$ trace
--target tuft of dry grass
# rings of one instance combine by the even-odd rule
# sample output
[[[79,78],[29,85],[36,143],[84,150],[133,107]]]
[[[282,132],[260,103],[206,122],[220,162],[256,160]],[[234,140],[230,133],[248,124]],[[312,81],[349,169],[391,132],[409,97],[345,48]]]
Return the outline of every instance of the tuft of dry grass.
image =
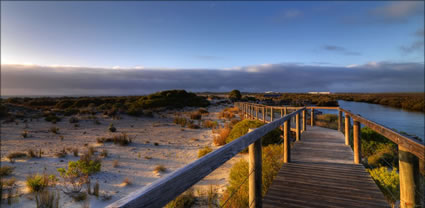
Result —
[[[74,156],[77,157],[79,156],[79,149],[78,148],[74,148],[72,151]]]
[[[55,134],[59,134],[59,128],[52,126],[54,127],[52,127],[48,130],[51,130],[49,131]]]
[[[108,151],[105,149],[104,148],[100,154],[101,157],[107,157],[108,155]]]
[[[122,181],[123,186],[127,186],[132,184],[131,180],[127,177],[123,180],[123,183]]]
[[[131,142],[132,144],[132,138],[131,138],[124,132],[119,135],[115,135],[113,138],[114,144],[118,144],[122,146],[126,146],[130,144]]]
[[[38,156],[34,150],[33,149],[29,149],[27,152],[27,156],[31,158],[37,158]]]
[[[7,176],[11,175],[13,173],[14,167],[10,166],[6,166],[6,165],[4,166],[0,166],[0,177]]]
[[[155,174],[156,173],[165,172],[166,170],[165,166],[161,165],[157,165],[154,169]]]
[[[194,112],[193,111],[190,115],[190,118],[194,120],[201,120],[202,116],[202,114],[198,111]]]
[[[23,138],[27,138],[29,135],[28,136],[28,132],[29,131],[25,130],[21,133],[21,135]]]
[[[209,153],[213,151],[212,150],[210,147],[206,146],[202,149],[199,149],[198,154],[198,158],[200,158]]]
[[[228,127],[223,127],[225,128],[220,128],[218,131],[218,135],[216,136],[214,136],[213,143],[217,146],[221,146],[226,144],[226,139],[230,133],[231,129]]]
[[[216,121],[208,120],[204,120],[202,123],[202,127],[205,128],[210,128],[214,129],[218,126],[218,122]]]
[[[145,156],[144,158],[149,160],[153,158],[150,156]]]
[[[64,147],[62,150],[56,153],[55,152],[55,156],[59,158],[63,158],[67,156],[67,153]]]

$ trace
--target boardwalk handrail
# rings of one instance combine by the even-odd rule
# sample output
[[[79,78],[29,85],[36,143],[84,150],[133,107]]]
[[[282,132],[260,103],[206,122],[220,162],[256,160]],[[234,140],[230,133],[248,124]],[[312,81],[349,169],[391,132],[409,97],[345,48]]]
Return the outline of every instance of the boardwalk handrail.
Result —
[[[303,107],[287,115],[262,126],[212,152],[197,160],[171,173],[163,178],[157,180],[151,184],[133,192],[121,199],[109,205],[108,208],[127,207],[162,207],[208,175],[227,161],[272,130],[281,126],[287,121],[306,109]]]
[[[388,139],[397,144],[403,147],[416,156],[420,159],[423,160],[425,159],[425,148],[424,143],[422,143],[409,136],[403,135],[381,124],[371,121],[353,113],[351,111],[343,109],[344,108],[339,108],[339,110],[343,112],[354,120],[359,122],[375,131],[376,132],[384,136]]]

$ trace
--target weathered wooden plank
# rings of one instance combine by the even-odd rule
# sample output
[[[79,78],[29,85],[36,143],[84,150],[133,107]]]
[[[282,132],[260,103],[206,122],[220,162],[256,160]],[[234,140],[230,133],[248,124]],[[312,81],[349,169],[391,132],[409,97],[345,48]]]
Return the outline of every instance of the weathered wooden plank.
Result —
[[[339,131],[317,127],[311,127],[303,135],[303,139],[295,144],[291,154],[292,159],[290,163],[285,163],[279,171],[267,193],[263,200],[263,207],[340,207],[390,207],[383,195],[363,166],[359,165],[353,164],[353,152],[350,147],[345,145],[345,139],[343,134]]]

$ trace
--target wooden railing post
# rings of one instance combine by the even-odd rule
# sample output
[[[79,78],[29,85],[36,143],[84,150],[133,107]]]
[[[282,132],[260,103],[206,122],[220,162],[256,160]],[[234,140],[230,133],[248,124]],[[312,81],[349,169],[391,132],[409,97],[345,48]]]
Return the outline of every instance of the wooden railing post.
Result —
[[[300,128],[300,115],[298,112],[296,115],[295,121],[296,119],[295,123],[296,121],[296,141],[300,141],[300,135],[301,137]]]
[[[314,110],[315,109],[311,108],[311,126],[314,126]]]
[[[350,129],[350,119],[348,115],[346,113],[345,115],[345,145],[349,145],[349,141]]]
[[[285,163],[289,163],[290,161],[290,143],[291,145],[290,136],[290,121],[285,121],[284,124],[283,133],[284,131],[284,144],[283,142],[284,147],[284,151],[283,162]]]
[[[303,113],[303,131],[306,131],[306,110],[303,110],[302,115]]]
[[[256,114],[256,118],[258,121],[258,106],[255,106]]]
[[[283,108],[281,108],[281,117],[283,117]]]
[[[262,107],[263,121],[265,124],[266,122],[265,118],[266,112],[265,111],[265,107]]]
[[[285,107],[284,110],[284,114],[286,117],[287,113],[287,107]]]
[[[415,175],[414,168],[414,155],[409,152],[408,153],[408,149],[406,149],[400,145],[399,146],[399,169],[400,191],[400,204],[401,208],[414,208],[415,206],[415,186],[414,173]]]
[[[249,176],[249,200],[250,208],[261,208],[262,206],[262,157],[261,138],[256,141],[253,144],[249,145],[249,173],[253,172]],[[253,129],[249,129],[249,132],[255,130]]]
[[[270,107],[271,111],[270,112],[271,116],[270,114],[270,122],[274,121],[273,120],[273,107]]]
[[[338,131],[342,132],[342,111],[338,110]]]
[[[361,159],[361,142],[360,133],[361,135],[360,128],[360,124],[358,121],[354,121],[353,124],[353,144],[354,158],[354,162],[355,164],[359,164]]]

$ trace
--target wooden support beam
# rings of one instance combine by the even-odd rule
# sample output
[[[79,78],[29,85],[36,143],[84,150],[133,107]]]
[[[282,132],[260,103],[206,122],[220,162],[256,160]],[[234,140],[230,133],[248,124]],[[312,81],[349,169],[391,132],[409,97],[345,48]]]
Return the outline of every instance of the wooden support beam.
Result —
[[[342,111],[339,110],[338,113],[338,131],[341,131],[342,133]]]
[[[399,168],[400,190],[400,204],[401,208],[414,208],[415,206],[415,195],[414,164],[414,155],[407,151],[409,151],[409,150],[401,146],[399,146]]]
[[[262,108],[263,122],[266,123],[265,116],[266,114],[265,109],[266,111],[265,107],[262,107]]]
[[[295,120],[296,124],[296,141],[300,141],[301,132],[300,131],[300,115],[301,114],[297,113],[295,118],[296,122]]]
[[[261,139],[256,140],[253,144],[249,145],[249,173],[250,173],[252,172],[253,173],[249,175],[249,200],[250,208],[261,208],[262,206],[262,154]],[[249,129],[249,132],[253,131],[255,129]]]
[[[270,122],[274,121],[273,120],[273,107],[270,107]]]
[[[283,129],[284,135],[284,144],[283,142],[284,148],[284,155],[283,157],[284,163],[289,163],[290,161],[290,143],[291,145],[290,136],[290,121],[286,121],[285,120]]]
[[[359,164],[361,160],[361,141],[360,137],[361,135],[360,128],[360,124],[358,121],[354,121],[353,124],[353,144],[354,158],[354,162],[355,164]]]
[[[306,110],[304,110],[303,112],[302,110],[303,118],[303,126],[302,130],[305,131],[306,131]]]
[[[286,117],[287,113],[287,107],[285,107],[284,110],[284,114]]]
[[[350,129],[350,119],[348,115],[346,113],[345,115],[345,145],[349,145],[349,141]]]
[[[281,110],[281,117],[283,117],[283,108],[279,109]]]
[[[311,126],[314,126],[314,108],[311,108]]]

